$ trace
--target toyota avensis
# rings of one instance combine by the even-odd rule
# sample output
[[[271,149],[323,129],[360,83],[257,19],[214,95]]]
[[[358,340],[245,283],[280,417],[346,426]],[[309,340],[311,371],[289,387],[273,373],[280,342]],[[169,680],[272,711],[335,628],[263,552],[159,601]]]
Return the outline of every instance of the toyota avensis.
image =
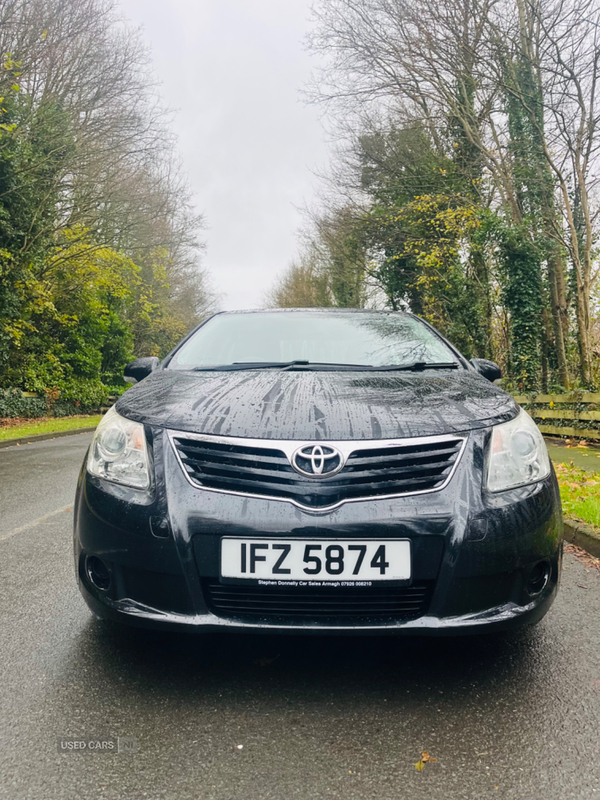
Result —
[[[156,358],[138,359],[126,367],[125,378],[138,383],[123,395],[98,426],[81,471],[75,508],[75,558],[79,587],[95,615],[142,625],[184,630],[245,630],[435,634],[500,630],[539,622],[555,598],[561,562],[562,522],[559,492],[543,438],[529,416],[493,381],[501,376],[495,363],[478,359],[467,360],[431,327],[412,314],[339,310],[281,310],[219,313],[200,325],[160,363]]]

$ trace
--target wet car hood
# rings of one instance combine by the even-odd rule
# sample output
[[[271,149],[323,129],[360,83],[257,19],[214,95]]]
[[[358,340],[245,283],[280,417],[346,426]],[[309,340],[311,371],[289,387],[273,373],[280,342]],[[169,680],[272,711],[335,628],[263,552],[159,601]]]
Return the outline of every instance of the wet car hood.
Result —
[[[518,413],[518,406],[508,394],[476,373],[468,371],[409,373],[319,372],[259,370],[231,372],[183,372],[159,370],[125,393],[117,402],[116,410],[127,418],[175,430],[226,436],[272,439],[312,440],[350,440],[403,438],[465,431],[511,420]]]

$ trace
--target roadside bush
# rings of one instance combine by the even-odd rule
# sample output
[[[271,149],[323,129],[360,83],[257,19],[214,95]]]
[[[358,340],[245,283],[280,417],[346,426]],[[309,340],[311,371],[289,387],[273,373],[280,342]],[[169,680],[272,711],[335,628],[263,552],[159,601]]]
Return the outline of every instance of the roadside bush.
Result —
[[[32,397],[25,397],[20,389],[0,389],[0,417],[13,417],[36,418],[48,416],[61,417],[83,414],[97,413],[101,407],[108,405],[110,396],[119,396],[128,387],[124,386],[106,386],[95,379],[66,381],[62,387],[54,387],[46,392],[44,396]]]
[[[84,409],[81,413],[87,413],[98,410],[102,406],[107,405],[109,395],[120,395],[126,387],[107,386],[96,379],[71,379],[63,382],[59,388],[60,394],[54,405],[60,407],[66,406]],[[64,414],[55,413],[56,417]]]
[[[20,389],[0,389],[0,417],[20,417],[35,418],[44,416],[48,413],[45,398],[38,398],[24,397]]]

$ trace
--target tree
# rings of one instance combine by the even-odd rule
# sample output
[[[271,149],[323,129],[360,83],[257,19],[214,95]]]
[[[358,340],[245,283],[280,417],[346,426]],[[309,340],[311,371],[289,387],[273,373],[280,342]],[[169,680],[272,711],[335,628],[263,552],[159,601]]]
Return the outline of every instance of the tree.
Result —
[[[191,195],[178,163],[170,124],[147,68],[148,58],[138,35],[119,20],[117,0],[7,0],[0,5],[0,293],[0,385],[36,388],[73,379],[114,382],[131,353],[164,355],[215,303],[200,261],[202,247],[198,237],[203,219],[194,211]]]
[[[279,278],[268,292],[265,299],[266,307],[279,308],[303,308],[326,307],[333,305],[327,274],[320,271],[314,259],[305,256],[300,262],[292,263],[284,273]]]
[[[569,324],[573,308],[577,331],[578,381],[588,386],[593,380],[589,346],[591,286],[596,278],[593,243],[596,235],[595,172],[598,151],[597,118],[600,13],[592,0],[320,0],[315,9],[316,28],[310,45],[324,56],[327,70],[318,75],[313,98],[326,104],[346,141],[357,143],[367,156],[365,200],[375,214],[407,207],[419,197],[430,194],[467,197],[478,209],[482,224],[462,243],[479,332],[473,338],[475,349],[490,351],[497,319],[509,324],[509,362],[515,380],[528,388],[559,382],[567,388],[571,380],[569,365],[573,343]],[[393,270],[387,257],[378,266],[389,287],[402,275],[415,274],[397,286],[390,297],[426,279],[421,263],[402,253],[403,270]],[[394,232],[387,224],[388,244],[403,237],[404,216],[399,214]],[[417,291],[406,299],[418,311]],[[448,307],[452,315],[460,314],[459,302]],[[422,160],[413,158],[419,137]],[[431,190],[433,176],[441,185]]]

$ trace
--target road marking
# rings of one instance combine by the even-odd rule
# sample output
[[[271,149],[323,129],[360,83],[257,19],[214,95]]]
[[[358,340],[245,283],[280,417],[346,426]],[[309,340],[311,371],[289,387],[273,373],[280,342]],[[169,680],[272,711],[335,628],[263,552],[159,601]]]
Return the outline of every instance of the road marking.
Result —
[[[38,525],[55,516],[72,510],[72,504],[67,505],[67,506],[46,514],[34,521],[16,529],[6,534],[0,536],[0,541],[5,541],[20,533],[22,533]]]

